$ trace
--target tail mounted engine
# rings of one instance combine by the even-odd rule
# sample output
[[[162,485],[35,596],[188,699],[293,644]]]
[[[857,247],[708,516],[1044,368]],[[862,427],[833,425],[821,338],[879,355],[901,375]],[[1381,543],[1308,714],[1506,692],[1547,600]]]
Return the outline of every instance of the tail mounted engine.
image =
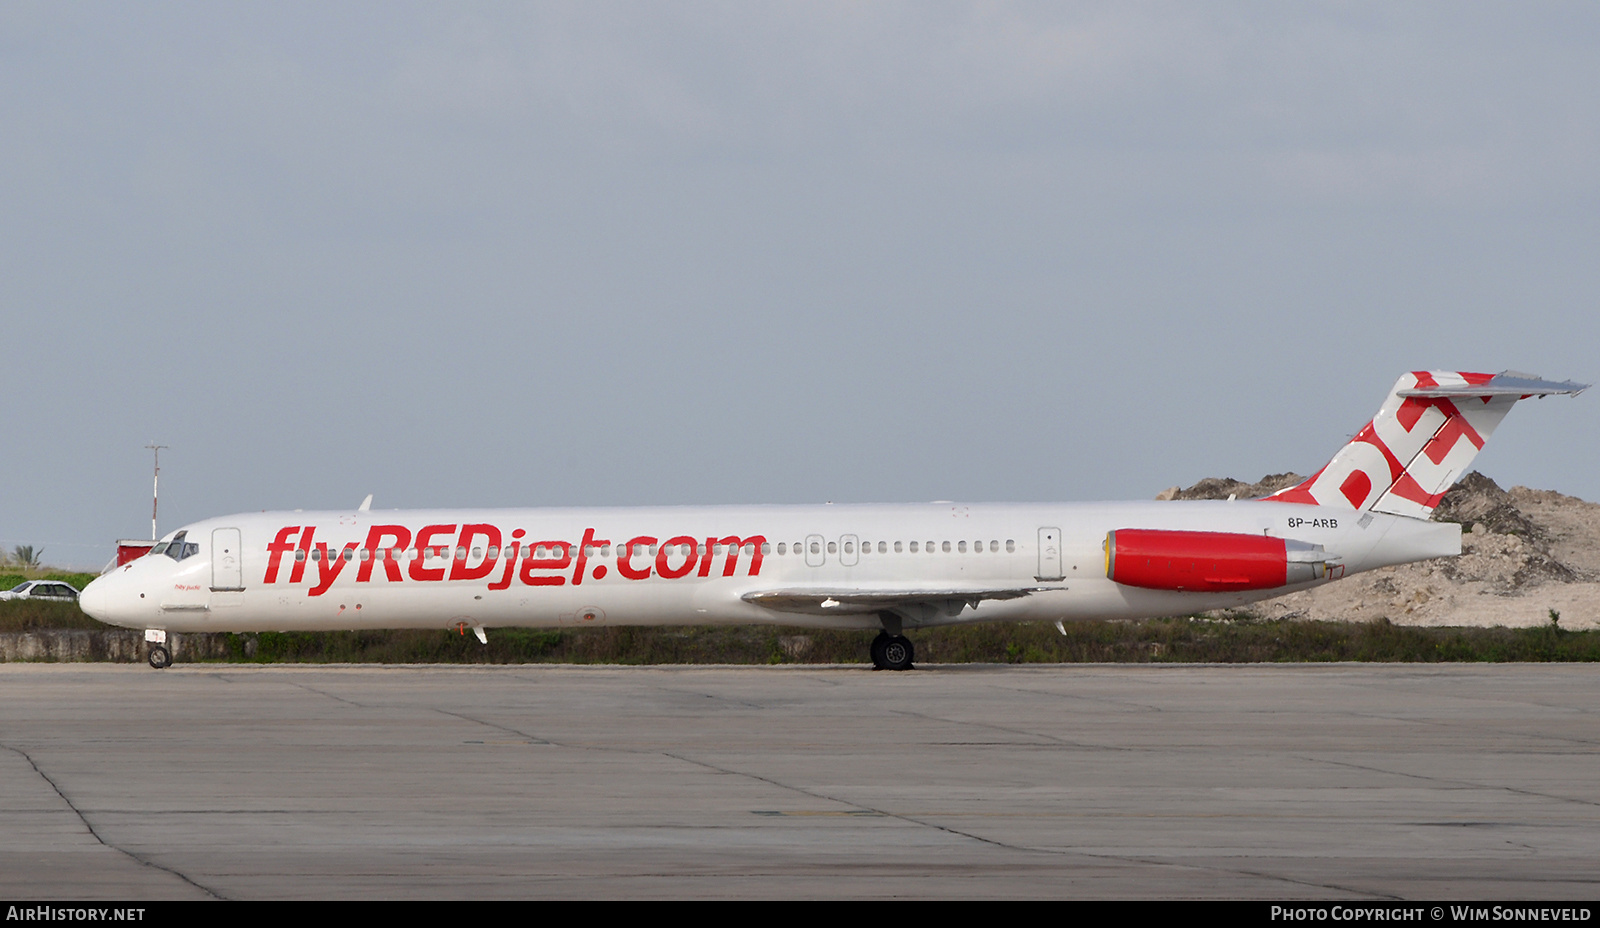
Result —
[[[1330,559],[1321,545],[1262,535],[1232,533],[1134,529],[1120,529],[1109,532],[1105,541],[1107,577],[1117,583],[1147,589],[1193,592],[1225,592],[1271,589],[1327,578]]]

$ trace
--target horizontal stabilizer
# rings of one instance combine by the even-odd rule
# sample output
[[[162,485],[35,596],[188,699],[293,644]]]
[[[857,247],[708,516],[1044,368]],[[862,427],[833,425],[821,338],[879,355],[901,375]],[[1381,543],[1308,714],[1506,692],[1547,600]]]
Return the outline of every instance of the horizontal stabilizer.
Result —
[[[1398,395],[1405,397],[1459,397],[1571,395],[1576,396],[1591,385],[1567,381],[1556,382],[1541,379],[1536,376],[1508,371],[1496,375],[1484,382],[1476,384],[1438,384],[1398,390]]]

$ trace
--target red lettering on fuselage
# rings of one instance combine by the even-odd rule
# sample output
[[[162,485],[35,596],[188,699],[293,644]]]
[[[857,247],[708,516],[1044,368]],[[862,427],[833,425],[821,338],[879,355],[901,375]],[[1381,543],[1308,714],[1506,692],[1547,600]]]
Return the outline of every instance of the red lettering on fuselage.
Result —
[[[597,537],[595,528],[586,528],[579,543],[560,540],[525,542],[523,528],[510,532],[511,541],[501,548],[502,528],[488,523],[427,525],[415,531],[398,524],[372,525],[363,542],[315,542],[316,526],[284,526],[267,546],[268,562],[262,583],[278,584],[284,555],[295,553],[287,583],[304,583],[307,561],[317,562],[317,577],[307,595],[320,596],[329,590],[351,560],[361,559],[353,583],[372,583],[376,563],[383,562],[383,579],[389,582],[478,581],[500,575],[486,584],[489,590],[507,590],[515,577],[524,586],[560,586],[568,584],[580,585],[587,577],[598,581],[610,575],[604,563],[591,569],[592,558],[612,545],[609,539]],[[705,537],[703,547],[694,536],[676,535],[661,543],[656,536],[639,535],[616,547],[616,573],[625,580],[710,578],[715,557],[725,555],[720,577],[734,577],[741,554],[750,555],[746,576],[759,576],[764,558],[765,535]],[[450,565],[425,566],[430,559],[448,559]],[[401,561],[410,559],[410,566],[402,571]]]
[[[375,562],[380,559],[384,561],[385,575],[390,582],[400,582],[402,578],[399,561],[389,556],[389,549],[405,550],[410,544],[411,534],[409,529],[400,525],[375,525],[370,528],[366,541],[365,549],[371,552],[371,559],[363,561],[358,571],[357,582],[370,582]],[[384,544],[385,539],[392,539],[392,544]]]
[[[658,575],[667,579],[676,579],[687,575],[693,568],[697,560],[698,544],[695,538],[687,536],[678,536],[670,539],[660,547],[655,562],[655,568]],[[671,556],[682,552],[685,559],[679,567],[670,567]]]
[[[762,546],[767,542],[764,536],[757,535],[742,539],[736,536],[731,536],[719,539],[717,543],[727,546],[727,555],[722,576],[733,577],[739,552],[742,547],[749,546],[753,551],[750,569],[748,575],[754,576],[759,574],[763,556]]]
[[[643,553],[648,554],[648,548],[657,543],[657,538],[650,536],[637,536],[618,549],[617,565],[618,571],[621,575],[629,579],[636,580],[645,579],[651,576],[651,569],[648,565],[642,569],[635,568],[632,564],[632,559],[637,549],[643,548]]]
[[[578,547],[577,563],[573,575],[572,582],[574,586],[582,583],[589,555],[595,546],[603,546],[611,544],[608,539],[596,539],[594,528],[587,528]],[[597,577],[604,575],[600,572]]]
[[[558,586],[566,583],[566,577],[561,575],[549,576],[535,576],[533,570],[563,570],[572,563],[571,545],[562,541],[543,541],[529,544],[530,555],[524,560],[519,577],[524,584],[532,586]],[[557,550],[561,551],[558,557],[552,553]],[[545,552],[544,556],[539,555],[541,551]]]
[[[282,556],[294,549],[294,545],[288,542],[288,537],[300,530],[299,525],[280,529],[273,542],[268,544],[269,560],[263,583],[267,584],[276,583]]]
[[[498,551],[502,537],[499,528],[486,524],[465,524],[462,528],[457,544],[459,556],[452,567],[449,580],[480,580],[490,574],[497,560],[486,556],[479,565],[471,567],[467,566],[471,555],[473,539],[480,536],[487,540],[487,549]]]
[[[307,560],[309,556],[315,532],[315,526],[307,526],[302,531],[296,551],[296,561],[291,571],[290,583],[299,583],[303,580]]]
[[[416,557],[410,565],[409,572],[411,579],[419,581],[444,580],[445,568],[426,568],[424,565],[435,536],[453,533],[457,527],[453,524],[426,526],[417,532],[415,542]]]
[[[510,586],[511,579],[516,567],[517,556],[521,541],[515,540],[522,538],[525,533],[523,529],[516,529],[512,534],[513,541],[501,554],[505,564],[505,569],[500,581],[489,585],[489,590],[504,590]]]
[[[349,542],[344,548],[342,553],[329,551],[327,545],[321,543],[317,545],[319,573],[319,583],[308,592],[308,596],[319,596],[330,587],[347,562],[352,559],[358,546],[358,542]]]

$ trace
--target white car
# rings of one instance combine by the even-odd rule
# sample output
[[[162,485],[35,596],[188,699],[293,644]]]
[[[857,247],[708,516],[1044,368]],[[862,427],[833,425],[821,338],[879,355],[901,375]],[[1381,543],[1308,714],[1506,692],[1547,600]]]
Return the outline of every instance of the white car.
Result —
[[[80,592],[69,584],[57,581],[35,580],[22,583],[8,591],[0,591],[0,601],[25,599],[64,601],[77,601]]]

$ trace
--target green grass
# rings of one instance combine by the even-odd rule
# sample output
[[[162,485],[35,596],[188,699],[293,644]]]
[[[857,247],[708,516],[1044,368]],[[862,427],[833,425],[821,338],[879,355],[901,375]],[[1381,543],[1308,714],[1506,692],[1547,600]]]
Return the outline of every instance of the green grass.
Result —
[[[1358,624],[1336,622],[1173,619],[1168,620],[1083,622],[1068,625],[1065,637],[1050,624],[984,624],[913,632],[919,661],[946,663],[1158,663],[1595,661],[1600,660],[1600,632],[1572,632],[1551,628],[1428,628],[1395,626],[1385,621]],[[746,627],[553,629],[491,629],[488,646],[453,631],[278,633],[227,636],[232,660],[262,662],[724,664],[865,663],[873,632]]]
[[[0,632],[17,632],[52,629],[108,629],[109,627],[84,614],[75,602],[34,600],[0,602]]]
[[[74,602],[20,600],[0,603],[0,632],[31,631],[41,629],[103,629],[108,627],[84,614]],[[0,590],[9,590],[28,580],[42,579],[69,583],[80,591],[98,575],[90,573],[45,572],[27,576],[17,573],[0,573]]]
[[[911,632],[918,661],[946,663],[1163,663],[1600,661],[1600,631],[1567,632],[1553,624],[1532,628],[1406,627],[1386,622],[1351,623],[1233,617],[1067,623],[1064,636],[1050,623],[986,623]],[[217,651],[238,662],[689,664],[866,663],[872,632],[748,626],[574,628],[570,629],[491,628],[488,646],[454,630],[400,630],[238,634],[220,634]],[[0,603],[0,633],[56,629],[107,629],[69,602],[19,601]]]

